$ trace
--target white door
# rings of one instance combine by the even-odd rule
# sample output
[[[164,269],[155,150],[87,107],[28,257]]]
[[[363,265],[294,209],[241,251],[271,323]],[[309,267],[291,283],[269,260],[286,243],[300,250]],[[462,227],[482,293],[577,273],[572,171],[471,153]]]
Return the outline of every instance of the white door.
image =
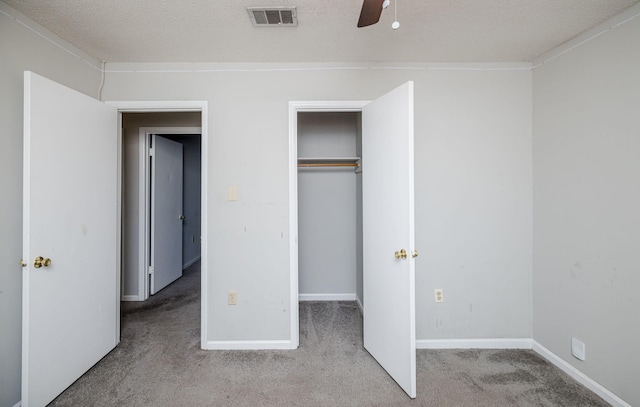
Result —
[[[119,269],[119,204],[117,124],[117,111],[110,106],[30,72],[25,72],[24,85],[23,258],[26,264],[23,270],[22,341],[22,406],[45,406],[118,344],[119,316],[117,284]]]
[[[152,135],[151,183],[151,258],[150,293],[153,295],[172,282],[182,276],[182,239],[183,215],[182,209],[183,179],[183,148],[182,144],[157,135]]]
[[[415,299],[414,241],[413,112],[413,82],[409,82],[363,107],[362,115],[363,207],[363,254],[364,346],[412,399],[416,397]],[[401,254],[402,249],[407,253],[406,258]],[[395,257],[397,251],[401,258]]]

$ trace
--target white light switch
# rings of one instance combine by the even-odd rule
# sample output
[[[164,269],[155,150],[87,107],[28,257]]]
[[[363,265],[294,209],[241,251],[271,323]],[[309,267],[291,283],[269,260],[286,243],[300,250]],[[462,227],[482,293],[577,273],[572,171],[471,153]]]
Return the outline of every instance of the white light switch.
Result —
[[[237,186],[229,186],[228,189],[228,201],[237,201],[238,199],[238,191]]]
[[[237,291],[229,291],[228,294],[228,305],[237,305]]]

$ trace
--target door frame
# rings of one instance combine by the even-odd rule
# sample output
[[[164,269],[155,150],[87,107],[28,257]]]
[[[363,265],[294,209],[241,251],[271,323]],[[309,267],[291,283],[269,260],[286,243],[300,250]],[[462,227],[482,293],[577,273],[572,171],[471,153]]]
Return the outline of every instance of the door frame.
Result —
[[[202,139],[202,127],[140,127],[138,136],[139,148],[139,204],[138,213],[142,215],[138,226],[139,234],[139,247],[143,248],[140,252],[138,275],[138,300],[145,300],[149,298],[150,289],[149,276],[148,272],[150,265],[150,232],[151,228],[150,215],[151,196],[150,173],[150,141],[151,135],[173,135],[178,134],[183,135],[200,135]],[[201,159],[203,154],[201,150]],[[203,187],[201,184],[201,193]]]
[[[201,139],[201,255],[201,323],[200,336],[202,349],[206,349],[208,326],[207,328],[208,314],[207,278],[208,274],[207,260],[208,224],[207,209],[208,184],[207,180],[208,168],[208,101],[190,100],[192,101],[110,101],[104,102],[116,108],[118,113],[118,128],[117,135],[119,143],[118,174],[118,179],[122,180],[122,113],[129,113],[201,112],[201,125],[200,129]],[[121,287],[117,286],[118,304],[121,294]],[[122,233],[118,238],[121,248],[122,240]],[[120,203],[122,208],[122,194],[120,194]],[[118,336],[120,333],[120,326],[118,322]],[[120,277],[117,282],[120,284]]]
[[[290,273],[290,307],[291,311],[290,330],[290,346],[293,350],[299,347],[299,302],[298,237],[298,169],[297,165],[298,159],[297,145],[298,135],[298,112],[359,112],[371,101],[356,100],[352,101],[289,101],[289,219]]]

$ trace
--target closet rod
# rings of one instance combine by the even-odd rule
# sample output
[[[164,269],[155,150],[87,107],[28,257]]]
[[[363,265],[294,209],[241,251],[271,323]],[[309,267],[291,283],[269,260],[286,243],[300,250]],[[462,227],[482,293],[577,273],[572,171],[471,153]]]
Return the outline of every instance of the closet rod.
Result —
[[[298,167],[358,167],[359,165],[360,164],[354,163],[298,163]]]

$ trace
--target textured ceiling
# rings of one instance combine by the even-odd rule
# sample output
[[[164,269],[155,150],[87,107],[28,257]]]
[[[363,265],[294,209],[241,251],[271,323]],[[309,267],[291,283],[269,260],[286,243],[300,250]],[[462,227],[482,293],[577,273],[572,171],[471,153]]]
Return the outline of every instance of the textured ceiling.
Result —
[[[397,19],[402,25],[396,32],[390,28],[394,18],[394,0],[377,25],[364,28],[355,28],[363,0],[50,0],[4,0],[7,4],[94,57],[109,62],[514,62],[529,61],[636,4],[640,0],[397,0]],[[299,27],[252,27],[246,10],[247,6],[280,6],[297,6]]]

